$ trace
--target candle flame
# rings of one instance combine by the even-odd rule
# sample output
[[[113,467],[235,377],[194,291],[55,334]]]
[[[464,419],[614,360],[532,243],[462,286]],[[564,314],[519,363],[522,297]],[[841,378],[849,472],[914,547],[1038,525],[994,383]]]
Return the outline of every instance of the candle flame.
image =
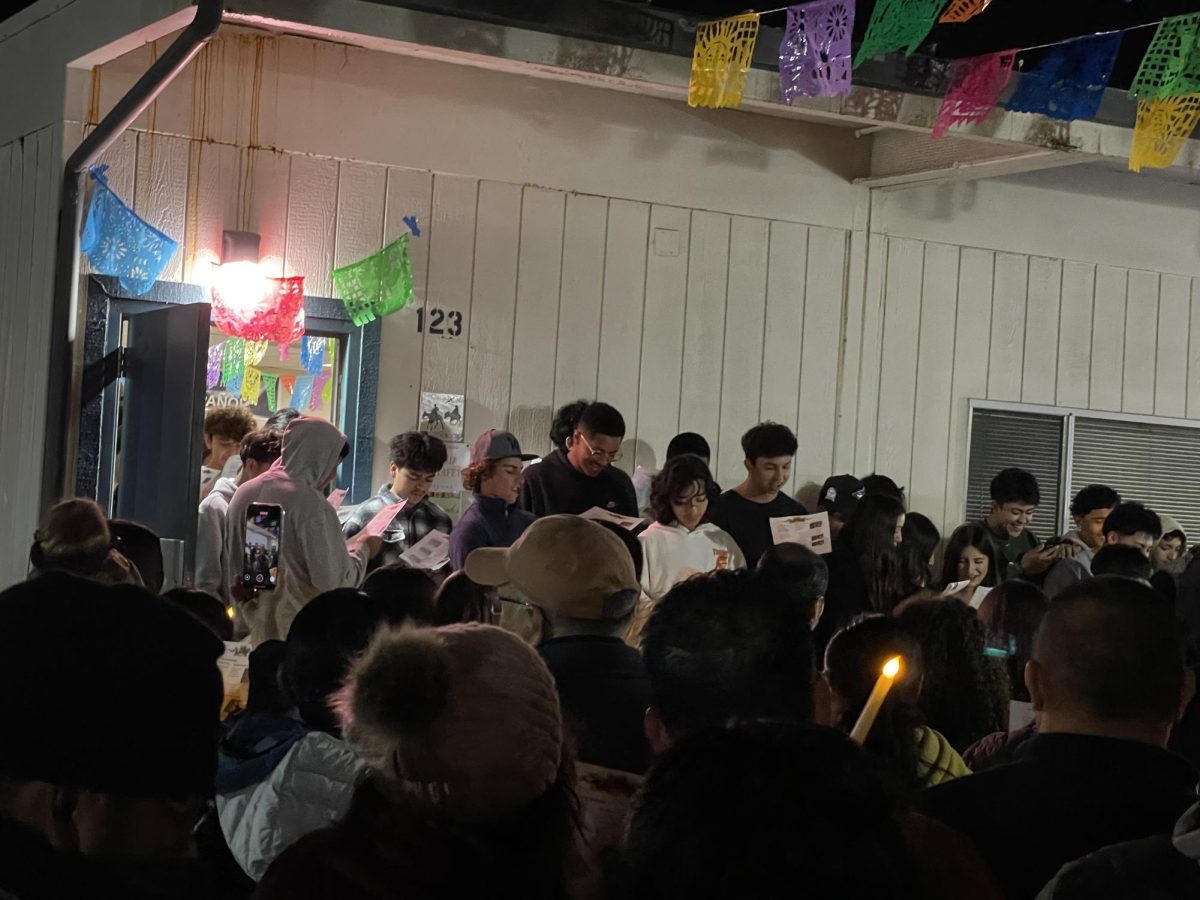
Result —
[[[232,620],[235,618],[235,610],[231,605],[226,608],[226,614],[229,619]]]
[[[901,663],[901,658],[897,656],[888,660],[884,665],[881,673],[888,678],[895,678],[899,672]]]

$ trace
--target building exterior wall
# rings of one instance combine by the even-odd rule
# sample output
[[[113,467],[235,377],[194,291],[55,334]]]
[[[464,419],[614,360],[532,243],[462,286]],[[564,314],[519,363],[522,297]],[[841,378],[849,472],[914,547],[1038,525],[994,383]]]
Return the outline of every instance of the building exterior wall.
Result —
[[[182,241],[166,278],[202,282],[227,227],[258,231],[269,271],[306,276],[309,294],[334,295],[329,270],[371,253],[404,230],[403,216],[417,215],[424,235],[413,243],[417,307],[461,315],[459,334],[419,332],[416,307],[384,320],[375,447],[379,480],[390,435],[416,424],[420,391],[464,393],[466,436],[504,425],[540,452],[555,405],[594,395],[618,405],[630,425],[624,466],[659,464],[668,439],[679,429],[702,431],[713,445],[721,483],[740,480],[740,432],[763,417],[787,422],[801,437],[793,490],[838,471],[885,471],[910,488],[912,507],[951,527],[962,516],[968,398],[1010,399],[1197,416],[1200,389],[1187,390],[1200,371],[1200,321],[1191,324],[1192,277],[1200,275],[1194,188],[1103,173],[1073,182],[1064,174],[873,195],[851,183],[870,151],[851,131],[729,111],[705,111],[641,96],[229,28],[106,155],[112,185],[145,218]],[[100,67],[67,95],[67,150],[144,69],[157,48],[150,44]]]

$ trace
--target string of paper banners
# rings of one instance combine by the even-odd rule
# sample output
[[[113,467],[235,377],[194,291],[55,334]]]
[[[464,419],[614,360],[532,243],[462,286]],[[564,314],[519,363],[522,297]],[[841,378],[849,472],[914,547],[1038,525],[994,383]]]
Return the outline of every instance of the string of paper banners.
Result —
[[[899,50],[911,54],[925,39],[937,21],[960,24],[986,11],[992,0],[878,0],[858,53],[853,55],[854,0],[815,0],[806,3],[702,23],[697,30],[688,94],[689,105],[723,109],[740,105],[763,14],[787,11],[787,24],[778,54],[781,96],[788,105],[803,97],[832,97],[851,93],[852,70],[868,60]],[[1158,28],[1128,92],[1139,102],[1129,163],[1131,169],[1170,166],[1200,120],[1200,12],[1138,26]],[[209,380],[234,388],[244,399],[277,389],[277,384],[257,369],[258,347],[276,341],[285,359],[288,345],[304,335],[304,276],[262,278],[252,291],[226,296],[217,284],[211,290],[213,324],[232,338],[210,354]],[[1004,108],[1068,121],[1094,117],[1113,70],[1124,31],[1114,31],[1057,42],[1038,66],[1023,76]],[[123,287],[136,297],[149,291],[179,248],[177,242],[142,219],[111,190],[101,167],[92,171],[94,186],[80,245],[96,273],[118,277]],[[421,236],[415,217],[405,217],[408,231],[366,257],[329,273],[350,318],[359,326],[404,308],[414,296],[408,240]],[[933,136],[942,137],[953,127],[984,120],[996,106],[1009,83],[1018,53],[1037,48],[1025,47],[949,62],[948,85],[934,124]],[[294,386],[303,402],[317,402],[328,390],[318,371],[297,378]]]
[[[688,105],[726,109],[740,105],[758,34],[761,15],[787,11],[787,22],[778,56],[782,100],[789,105],[802,97],[832,97],[850,94],[853,69],[872,59],[894,51],[914,52],[937,23],[962,23],[987,10],[993,0],[878,0],[857,55],[851,52],[855,7],[853,0],[817,0],[807,3],[702,23],[697,30],[688,95]],[[1024,77],[1003,107],[1013,111],[1035,113],[1066,121],[1094,117],[1113,70],[1125,30],[1077,37],[1053,44],[1014,49],[956,60],[949,64],[948,85],[934,124],[933,137],[941,138],[954,126],[982,121],[994,110],[1008,85],[1019,52],[1052,47],[1045,59]],[[1169,167],[1200,120],[1200,12],[1138,26],[1158,28],[1128,92],[1139,101],[1129,164],[1131,170]]]

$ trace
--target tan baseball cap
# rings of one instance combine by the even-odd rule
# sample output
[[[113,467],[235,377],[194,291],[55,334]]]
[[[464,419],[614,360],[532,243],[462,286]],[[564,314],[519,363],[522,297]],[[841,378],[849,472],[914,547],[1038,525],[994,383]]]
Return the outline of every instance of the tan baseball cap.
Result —
[[[478,584],[489,586],[512,584],[534,604],[544,609],[574,618],[598,620],[604,618],[604,601],[621,590],[641,590],[630,552],[616,535],[594,522],[571,515],[556,515],[537,519],[510,548],[479,548],[468,556],[465,568],[468,578]]]

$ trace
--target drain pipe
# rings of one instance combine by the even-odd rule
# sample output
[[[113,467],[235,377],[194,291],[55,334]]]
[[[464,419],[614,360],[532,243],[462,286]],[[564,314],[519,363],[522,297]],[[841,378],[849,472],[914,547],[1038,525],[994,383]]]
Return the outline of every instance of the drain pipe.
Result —
[[[74,495],[74,485],[69,481],[67,438],[72,434],[72,416],[78,414],[72,401],[74,325],[77,308],[82,201],[88,169],[99,157],[148,107],[217,32],[222,20],[225,0],[198,0],[194,19],[85,138],[67,160],[62,180],[51,316],[45,438],[40,505],[43,512],[61,497]]]

